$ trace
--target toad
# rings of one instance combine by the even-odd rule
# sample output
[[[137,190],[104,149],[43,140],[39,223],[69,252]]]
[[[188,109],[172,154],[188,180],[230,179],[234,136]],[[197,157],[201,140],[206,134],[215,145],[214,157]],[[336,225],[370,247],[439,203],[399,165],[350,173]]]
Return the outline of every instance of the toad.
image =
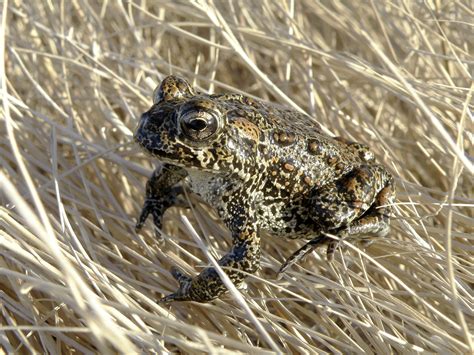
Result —
[[[147,182],[145,203],[136,227],[140,230],[148,216],[152,215],[155,226],[160,231],[165,210],[176,203],[183,191],[182,180],[188,178],[190,189],[214,208],[231,233],[233,242],[230,251],[219,260],[219,264],[236,286],[242,284],[246,274],[256,272],[260,262],[260,236],[264,232],[275,238],[298,238],[309,240],[304,246],[290,256],[279,271],[284,271],[319,245],[328,244],[328,255],[333,251],[338,239],[350,237],[385,236],[389,230],[389,217],[394,196],[393,178],[383,165],[376,163],[373,153],[365,145],[324,134],[317,123],[310,117],[297,111],[254,99],[240,94],[229,93],[208,95],[197,91],[185,80],[176,76],[167,76],[154,92],[152,107],[141,116],[134,138],[143,149],[162,163]],[[188,301],[207,302],[221,296],[227,290],[215,269],[210,266],[193,278],[176,268],[171,269],[179,284],[177,291],[165,297],[161,301]]]

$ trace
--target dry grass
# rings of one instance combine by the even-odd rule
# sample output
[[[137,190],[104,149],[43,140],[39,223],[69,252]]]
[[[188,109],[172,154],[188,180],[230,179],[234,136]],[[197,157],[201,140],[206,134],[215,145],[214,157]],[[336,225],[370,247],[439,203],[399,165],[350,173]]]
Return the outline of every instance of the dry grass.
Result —
[[[3,5],[1,62],[2,66],[0,170],[0,351],[71,353],[151,351],[212,352],[274,352],[415,353],[423,351],[442,353],[467,353],[473,350],[473,214],[472,155],[474,10],[466,1],[365,1],[359,6],[347,1],[179,1],[122,1],[13,1]],[[391,233],[366,248],[351,244],[329,264],[320,250],[276,281],[278,267],[302,242],[263,238],[263,270],[249,278],[243,293],[249,312],[230,294],[210,304],[175,303],[170,306],[157,305],[156,300],[177,287],[168,270],[174,264],[194,273],[210,262],[182,216],[187,216],[212,256],[222,255],[229,246],[229,234],[206,205],[198,204],[195,211],[173,208],[166,216],[166,242],[156,241],[149,221],[141,236],[134,233],[134,222],[142,204],[145,180],[156,164],[129,143],[140,114],[149,107],[152,88],[169,72],[182,75],[207,92],[236,91],[300,108],[313,116],[332,133],[368,144],[396,178],[397,198]]]

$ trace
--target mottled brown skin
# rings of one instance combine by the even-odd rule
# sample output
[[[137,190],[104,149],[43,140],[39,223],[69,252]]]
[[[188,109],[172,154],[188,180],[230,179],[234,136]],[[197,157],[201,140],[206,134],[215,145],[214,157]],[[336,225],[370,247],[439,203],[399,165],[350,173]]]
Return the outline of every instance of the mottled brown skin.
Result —
[[[328,251],[335,250],[329,234],[342,238],[366,235],[382,236],[388,234],[390,207],[394,197],[393,179],[383,166],[376,163],[373,154],[362,144],[324,135],[315,121],[304,114],[237,94],[208,95],[196,92],[185,80],[175,76],[168,76],[155,91],[152,107],[143,114],[134,138],[144,149],[164,164],[153,173],[147,184],[145,204],[137,224],[137,231],[141,228],[148,215],[152,214],[156,228],[161,229],[163,212],[175,203],[183,188],[177,185],[185,176],[189,178],[191,189],[216,209],[220,217],[232,233],[233,247],[219,262],[232,281],[238,285],[243,281],[246,273],[253,273],[259,268],[260,252],[260,233],[264,231],[276,237],[309,239],[308,243],[289,258],[280,269],[281,273],[321,243],[329,243]],[[209,266],[193,279],[174,268],[171,272],[180,285],[176,292],[165,297],[161,301],[190,301],[207,302],[220,296],[226,289],[215,270]]]

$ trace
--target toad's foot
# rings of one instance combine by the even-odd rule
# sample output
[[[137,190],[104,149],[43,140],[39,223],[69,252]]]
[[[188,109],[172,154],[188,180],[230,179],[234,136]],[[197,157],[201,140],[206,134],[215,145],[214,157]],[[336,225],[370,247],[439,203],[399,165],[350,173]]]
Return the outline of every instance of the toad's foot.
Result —
[[[152,215],[154,224],[156,228],[158,234],[162,226],[162,217],[164,210],[162,201],[154,199],[146,199],[143,206],[139,217],[135,226],[135,231],[138,233],[142,228],[146,220],[150,214]]]
[[[295,252],[289,257],[286,260],[281,266],[277,274],[277,278],[281,279],[286,270],[293,265],[297,263],[314,250],[320,245],[327,244],[327,256],[328,260],[332,260],[332,256],[336,249],[338,245],[338,240],[333,239],[322,235],[313,239]]]
[[[174,166],[170,164],[164,164],[156,169],[148,181],[146,187],[146,198],[135,228],[136,232],[140,231],[149,215],[152,215],[154,224],[156,228],[156,237],[161,238],[160,229],[161,231],[163,214],[169,207],[177,205],[178,199],[178,195],[183,194],[184,190],[182,186],[172,186],[182,180],[187,174],[185,170],[179,167]]]
[[[191,286],[192,278],[176,267],[172,267],[170,271],[172,275],[179,283],[179,287],[177,291],[160,299],[158,302],[161,303],[166,303],[174,301],[187,300],[189,293],[189,289]]]
[[[227,254],[220,259],[218,263],[233,283],[238,286],[242,283],[247,274],[256,272],[259,267],[260,257],[260,244],[258,236],[253,227],[247,225],[238,233],[234,233],[233,247]],[[158,302],[185,301],[208,302],[223,294],[227,289],[215,268],[211,267],[206,268],[196,277],[192,278],[174,266],[171,270],[173,276],[179,283],[179,289],[174,293],[164,297]]]

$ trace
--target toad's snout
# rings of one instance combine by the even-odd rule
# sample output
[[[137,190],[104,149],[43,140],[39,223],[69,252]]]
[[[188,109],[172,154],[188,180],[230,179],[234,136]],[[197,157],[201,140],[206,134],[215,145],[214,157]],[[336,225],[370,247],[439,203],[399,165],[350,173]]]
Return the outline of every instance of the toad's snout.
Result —
[[[163,114],[163,112],[152,109],[142,114],[133,138],[145,151],[153,155],[164,159],[170,155],[176,155],[176,131],[177,133],[174,122],[170,117],[170,115]]]

